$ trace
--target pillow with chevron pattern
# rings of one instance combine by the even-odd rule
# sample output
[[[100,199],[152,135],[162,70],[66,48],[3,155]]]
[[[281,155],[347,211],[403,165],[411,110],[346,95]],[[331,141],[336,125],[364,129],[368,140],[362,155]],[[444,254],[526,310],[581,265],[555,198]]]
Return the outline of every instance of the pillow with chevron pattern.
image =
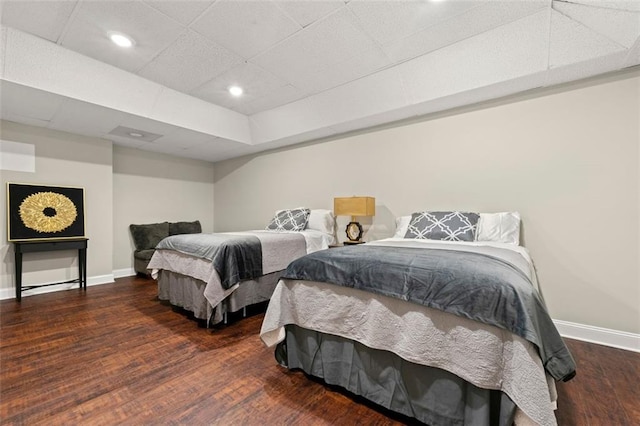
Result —
[[[282,231],[303,231],[306,227],[309,219],[310,209],[306,208],[298,208],[294,209],[290,209],[280,210],[276,212],[274,217],[268,225],[267,224],[266,230]]]
[[[477,224],[480,216],[476,213],[453,211],[431,212],[427,211],[413,213],[404,238],[423,239],[453,241],[474,241],[475,237]]]

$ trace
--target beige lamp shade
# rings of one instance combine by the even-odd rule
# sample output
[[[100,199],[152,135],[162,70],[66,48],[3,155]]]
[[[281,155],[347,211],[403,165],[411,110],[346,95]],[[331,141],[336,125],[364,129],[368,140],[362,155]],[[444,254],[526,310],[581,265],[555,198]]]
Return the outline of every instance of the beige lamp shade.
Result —
[[[375,215],[375,197],[369,197],[355,196],[353,197],[340,197],[334,198],[334,214],[337,216],[350,216],[354,217],[373,216]]]

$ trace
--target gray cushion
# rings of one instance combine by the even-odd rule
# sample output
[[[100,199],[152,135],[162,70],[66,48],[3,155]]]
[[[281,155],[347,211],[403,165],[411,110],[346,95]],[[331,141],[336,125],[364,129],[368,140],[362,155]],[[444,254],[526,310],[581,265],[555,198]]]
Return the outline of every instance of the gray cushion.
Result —
[[[267,230],[288,231],[301,231],[305,229],[307,225],[310,213],[310,209],[302,208],[296,209],[279,210],[266,228]]]
[[[436,212],[431,212],[425,211],[413,213],[406,233],[405,238],[456,241],[474,241],[479,214],[454,211]]]
[[[136,250],[152,249],[163,239],[169,236],[169,222],[159,223],[138,225],[134,224],[130,225],[130,229]]]
[[[135,251],[134,254],[134,258],[137,259],[144,260],[148,262],[151,258],[153,255],[155,251],[154,249],[145,249],[147,250]]]
[[[181,222],[169,223],[169,235],[188,234],[201,233],[202,229],[199,220],[191,222]]]

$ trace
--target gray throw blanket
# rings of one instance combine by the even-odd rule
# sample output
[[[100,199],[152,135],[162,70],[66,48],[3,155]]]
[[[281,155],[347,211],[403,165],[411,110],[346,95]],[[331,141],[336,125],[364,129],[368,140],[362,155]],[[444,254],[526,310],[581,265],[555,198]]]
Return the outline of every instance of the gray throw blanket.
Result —
[[[156,246],[156,250],[169,249],[193,256],[210,260],[218,274],[223,288],[227,289],[239,282],[257,278],[263,275],[262,251],[261,242],[256,236],[235,234],[186,234],[170,236],[164,239]]]
[[[368,291],[420,304],[505,329],[531,342],[537,346],[546,371],[557,380],[569,381],[575,374],[575,362],[559,334],[538,294],[528,277],[520,270],[508,262],[485,254],[444,249],[425,249],[370,246],[357,246],[316,252],[296,260],[289,265],[282,278],[325,282]]]

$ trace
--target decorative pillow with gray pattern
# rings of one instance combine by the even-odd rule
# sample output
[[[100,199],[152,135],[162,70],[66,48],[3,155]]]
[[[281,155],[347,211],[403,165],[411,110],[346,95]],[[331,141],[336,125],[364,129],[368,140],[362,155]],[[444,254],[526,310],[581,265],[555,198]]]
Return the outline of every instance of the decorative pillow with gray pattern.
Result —
[[[278,210],[274,217],[268,225],[267,224],[266,230],[286,231],[301,231],[305,229],[307,225],[310,213],[310,209],[304,208],[298,208],[294,209]]]
[[[413,213],[404,238],[424,239],[454,241],[474,241],[475,237],[477,224],[480,216],[476,213],[461,212],[457,211],[433,212],[424,211]]]

